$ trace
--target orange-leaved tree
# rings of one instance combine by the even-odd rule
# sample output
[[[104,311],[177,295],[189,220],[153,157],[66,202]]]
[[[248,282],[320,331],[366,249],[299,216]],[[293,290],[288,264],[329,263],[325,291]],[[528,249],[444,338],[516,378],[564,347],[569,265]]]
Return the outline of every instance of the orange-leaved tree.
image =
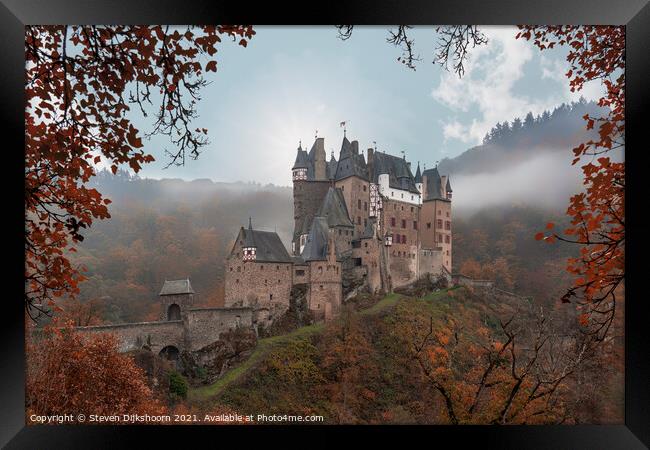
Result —
[[[569,46],[570,50],[567,57],[570,67],[566,74],[572,91],[580,91],[586,82],[600,80],[607,91],[598,103],[606,112],[603,117],[585,116],[587,130],[597,128],[598,136],[575,147],[573,164],[588,159],[582,167],[584,191],[571,197],[567,213],[572,218],[570,227],[562,232],[555,232],[553,223],[547,224],[546,231],[537,234],[536,239],[551,243],[560,240],[581,245],[580,256],[569,260],[568,271],[576,275],[574,284],[563,297],[564,302],[576,301],[581,313],[580,320],[586,331],[599,341],[605,338],[614,320],[618,296],[623,286],[624,276],[625,210],[624,206],[625,182],[625,166],[621,152],[624,147],[625,127],[625,28],[618,26],[521,26],[517,38],[531,40],[541,51],[556,46]]]
[[[75,419],[80,414],[118,415],[136,413],[162,414],[165,410],[164,405],[154,398],[146,380],[146,375],[130,356],[119,352],[117,338],[110,334],[82,335],[74,330],[72,321],[68,321],[61,326],[46,326],[38,336],[34,336],[27,340],[26,406],[29,415],[49,415],[72,414]]]
[[[26,74],[25,144],[26,272],[25,304],[30,315],[44,311],[53,298],[78,293],[78,284],[84,277],[66,256],[83,237],[82,233],[94,220],[110,217],[106,206],[111,202],[86,184],[95,173],[96,163],[108,164],[114,173],[120,165],[127,165],[135,172],[155,158],[143,150],[142,133],[133,125],[129,111],[134,108],[146,116],[149,109],[155,119],[151,133],[168,136],[175,150],[167,152],[171,164],[183,164],[186,157],[195,158],[207,143],[207,130],[192,127],[201,88],[206,85],[205,74],[218,69],[215,54],[223,36],[245,47],[254,34],[252,26],[208,26],[176,28],[165,26],[27,26],[25,40]]]

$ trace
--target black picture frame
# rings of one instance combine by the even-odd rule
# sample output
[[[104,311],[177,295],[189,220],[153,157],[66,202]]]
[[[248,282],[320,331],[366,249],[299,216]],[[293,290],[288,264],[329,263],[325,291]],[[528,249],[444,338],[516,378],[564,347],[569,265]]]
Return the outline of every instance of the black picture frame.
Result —
[[[650,106],[648,87],[650,63],[650,5],[647,0],[577,0],[436,1],[360,0],[335,3],[262,3],[155,0],[118,1],[62,0],[3,0],[0,7],[2,60],[0,80],[2,122],[6,131],[3,141],[6,190],[2,200],[13,209],[4,216],[5,269],[3,286],[12,288],[2,298],[2,341],[4,349],[1,359],[0,444],[9,448],[114,448],[133,444],[145,434],[150,447],[154,439],[167,444],[186,445],[198,438],[219,445],[226,445],[227,439],[237,437],[239,443],[254,437],[270,440],[268,434],[279,430],[304,433],[308,439],[290,440],[304,445],[323,444],[347,439],[351,431],[360,432],[379,441],[400,444],[422,439],[421,444],[441,445],[444,440],[462,447],[468,444],[483,448],[619,448],[632,449],[650,446],[650,361],[647,304],[644,292],[644,256],[650,254],[644,233],[649,227],[642,208],[647,204],[643,171],[647,169],[648,147],[640,142],[647,134],[642,117]],[[446,24],[510,25],[517,24],[586,24],[627,25],[626,56],[626,146],[632,150],[626,157],[627,194],[626,297],[625,326],[625,425],[514,426],[504,427],[478,426],[279,427],[275,426],[242,427],[96,426],[25,426],[24,389],[25,362],[24,345],[24,311],[21,299],[23,270],[18,261],[24,261],[24,247],[18,233],[24,233],[24,207],[19,190],[24,172],[24,159],[15,147],[24,146],[24,26],[31,24],[82,24],[154,23],[171,24],[230,23],[323,25],[341,23],[368,25],[405,23],[417,25]],[[316,432],[326,439],[313,439]]]

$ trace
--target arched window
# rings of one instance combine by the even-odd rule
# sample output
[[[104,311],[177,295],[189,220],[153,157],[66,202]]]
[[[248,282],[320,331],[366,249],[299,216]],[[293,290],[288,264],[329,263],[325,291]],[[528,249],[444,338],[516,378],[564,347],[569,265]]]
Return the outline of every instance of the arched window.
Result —
[[[170,304],[168,308],[167,315],[167,319],[168,321],[179,320],[181,319],[181,313],[180,306],[177,304]]]

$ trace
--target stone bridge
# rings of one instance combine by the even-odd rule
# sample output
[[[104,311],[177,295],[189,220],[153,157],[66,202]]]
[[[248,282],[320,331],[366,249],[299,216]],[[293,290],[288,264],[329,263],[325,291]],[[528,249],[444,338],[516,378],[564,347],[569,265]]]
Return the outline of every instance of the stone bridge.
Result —
[[[250,307],[229,308],[205,308],[187,309],[182,312],[180,320],[173,320],[79,327],[74,330],[78,332],[89,335],[103,333],[108,333],[116,335],[119,341],[120,351],[125,352],[148,346],[151,351],[175,360],[180,351],[195,351],[218,340],[221,333],[241,327],[253,327],[253,311]]]

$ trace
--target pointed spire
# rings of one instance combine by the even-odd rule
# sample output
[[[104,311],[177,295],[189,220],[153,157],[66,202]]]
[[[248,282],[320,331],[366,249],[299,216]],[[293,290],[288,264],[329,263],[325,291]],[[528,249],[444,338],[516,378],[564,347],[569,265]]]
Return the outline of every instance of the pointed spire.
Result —
[[[251,230],[252,230],[252,219],[249,215],[249,224],[248,229]]]
[[[415,183],[422,183],[422,179],[420,167],[420,163],[418,160],[417,171],[416,169],[415,179]]]

